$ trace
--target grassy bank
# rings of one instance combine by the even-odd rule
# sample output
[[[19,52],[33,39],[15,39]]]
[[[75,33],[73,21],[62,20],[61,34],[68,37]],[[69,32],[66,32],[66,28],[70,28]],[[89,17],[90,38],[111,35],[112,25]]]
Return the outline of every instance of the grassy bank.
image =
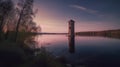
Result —
[[[36,54],[35,55],[36,50],[30,47],[30,45],[24,43],[24,41],[27,37],[28,38],[32,36],[36,36],[32,34],[34,33],[26,33],[22,32],[20,33],[19,34],[19,35],[17,39],[17,42],[12,41],[14,40],[14,33],[9,34],[9,38],[6,40],[1,41],[0,44],[0,67],[65,67],[65,64],[61,63],[60,61],[56,60],[55,56],[51,55],[49,52],[42,48],[41,47],[39,51],[38,52],[40,53]]]

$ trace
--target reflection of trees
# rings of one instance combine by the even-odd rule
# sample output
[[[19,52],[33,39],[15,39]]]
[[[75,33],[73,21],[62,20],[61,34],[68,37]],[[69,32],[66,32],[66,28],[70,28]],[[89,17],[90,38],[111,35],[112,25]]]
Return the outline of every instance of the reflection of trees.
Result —
[[[27,38],[25,38],[27,39],[23,42],[31,48],[34,49],[36,49],[38,45],[38,42],[35,40],[36,36],[31,36]]]

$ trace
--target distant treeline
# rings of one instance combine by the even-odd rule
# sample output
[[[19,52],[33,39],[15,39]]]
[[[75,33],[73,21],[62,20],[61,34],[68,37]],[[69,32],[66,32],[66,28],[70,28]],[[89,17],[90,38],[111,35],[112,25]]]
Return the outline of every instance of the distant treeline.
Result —
[[[116,29],[118,30],[110,30],[98,31],[94,31],[82,32],[76,32],[76,35],[83,36],[100,36],[109,37],[120,38],[120,29]]]

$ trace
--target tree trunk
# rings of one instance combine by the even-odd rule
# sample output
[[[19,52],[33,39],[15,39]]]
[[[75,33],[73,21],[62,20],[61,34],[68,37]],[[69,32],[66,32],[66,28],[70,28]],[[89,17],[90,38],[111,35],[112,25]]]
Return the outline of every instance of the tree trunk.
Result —
[[[22,17],[22,13],[21,12],[20,17],[17,24],[15,36],[15,40],[14,40],[16,43],[18,34],[20,22]]]
[[[8,30],[5,34],[5,40],[7,40],[9,35],[9,31]]]
[[[22,17],[25,6],[25,4],[23,8],[21,11],[20,16],[18,20],[17,27],[16,27],[15,40],[13,41],[17,42],[17,38],[19,30],[19,28]]]
[[[3,25],[4,17],[1,18],[0,27],[0,42],[2,39],[2,35],[3,31],[2,33]]]

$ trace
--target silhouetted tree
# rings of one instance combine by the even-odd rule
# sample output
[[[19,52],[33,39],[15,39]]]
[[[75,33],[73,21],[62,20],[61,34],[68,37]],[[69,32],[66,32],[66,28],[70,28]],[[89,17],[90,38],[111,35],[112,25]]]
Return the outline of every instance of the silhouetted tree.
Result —
[[[40,32],[41,32],[41,27],[40,26],[36,26],[38,25],[34,22],[30,22],[29,25],[30,26],[27,26],[26,30],[27,28],[27,32],[32,32],[36,33],[37,31],[37,33]]]
[[[35,26],[37,27],[33,27],[32,31],[35,32],[40,33],[41,31],[41,27],[39,26]]]
[[[0,37],[1,39],[1,35],[3,31],[4,26],[9,22],[10,17],[12,17],[13,12],[12,14],[14,7],[14,5],[12,1],[10,0],[0,0]]]
[[[23,31],[24,30],[26,32],[34,32],[32,31],[36,32],[34,31],[39,29],[38,28],[35,22],[33,22],[33,17],[35,17],[35,13],[38,11],[34,12],[33,9],[33,4],[34,0],[19,0],[18,4],[17,5],[13,5],[15,4],[11,1],[13,0],[0,0],[0,39],[1,37],[2,32],[3,34],[3,30],[6,34],[5,36],[7,40],[9,32],[10,31],[16,31],[15,36],[15,42],[17,39],[18,33],[19,31]],[[40,26],[39,28],[41,29]]]
[[[25,30],[27,26],[27,24],[28,26],[31,21],[32,23],[34,13],[33,12],[33,0],[19,0],[18,7],[19,13],[19,17],[16,28],[15,41],[17,40],[17,36],[20,28],[24,29]]]

